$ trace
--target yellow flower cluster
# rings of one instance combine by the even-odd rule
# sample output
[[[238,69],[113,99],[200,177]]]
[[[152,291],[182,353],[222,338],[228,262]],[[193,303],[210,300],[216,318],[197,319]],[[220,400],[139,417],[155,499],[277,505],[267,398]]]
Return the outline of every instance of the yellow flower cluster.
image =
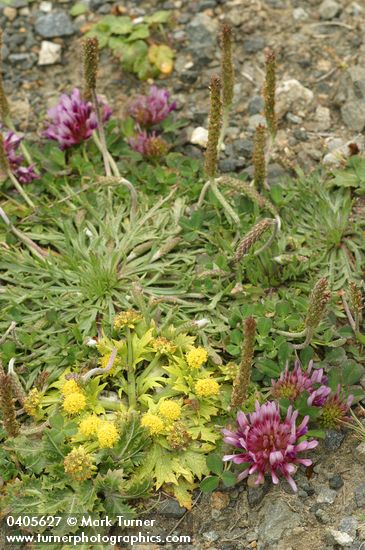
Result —
[[[62,387],[62,393],[64,396],[71,395],[69,394],[80,392],[80,388],[76,381],[74,379],[70,379],[65,381]]]
[[[126,327],[133,329],[138,322],[142,320],[142,315],[131,309],[120,313],[115,317],[114,324],[114,328],[118,329]]]
[[[63,406],[65,412],[69,414],[76,414],[83,410],[86,406],[86,399],[84,394],[79,391],[68,394],[64,397]]]
[[[74,449],[65,457],[64,461],[64,465],[65,473],[69,475],[73,480],[80,482],[90,478],[93,474],[95,467],[93,464],[93,457],[89,455],[83,447],[79,446],[80,447]]]
[[[186,355],[186,360],[188,364],[189,367],[193,369],[198,369],[207,361],[208,355],[207,351],[204,348],[200,347],[195,347],[197,348],[192,348]]]
[[[170,341],[164,337],[156,337],[151,343],[151,344],[153,351],[158,352],[162,354],[173,354],[176,350],[177,349],[175,345]]]
[[[164,429],[164,424],[162,419],[158,416],[154,414],[147,412],[149,413],[144,414],[142,418],[141,423],[142,426],[147,428],[149,431],[151,435],[157,435],[161,433]]]
[[[86,417],[80,422],[79,426],[79,430],[82,435],[86,437],[89,437],[97,433],[97,431],[99,427],[101,421],[99,417],[94,414],[91,414]]]
[[[166,400],[162,402],[161,403],[159,407],[159,413],[165,418],[173,421],[178,419],[181,415],[181,406],[175,401],[170,400]]]
[[[119,433],[117,429],[114,424],[110,421],[101,421],[97,429],[97,436],[99,444],[101,448],[109,448],[114,446],[119,438]]]
[[[40,403],[40,399],[41,397],[39,392],[37,388],[33,388],[26,397],[24,403],[24,410],[31,416],[36,416],[38,407],[39,407]]]
[[[201,397],[208,397],[216,395],[219,393],[219,385],[214,379],[208,378],[204,378],[206,379],[201,379],[196,382],[195,387],[196,394]]]

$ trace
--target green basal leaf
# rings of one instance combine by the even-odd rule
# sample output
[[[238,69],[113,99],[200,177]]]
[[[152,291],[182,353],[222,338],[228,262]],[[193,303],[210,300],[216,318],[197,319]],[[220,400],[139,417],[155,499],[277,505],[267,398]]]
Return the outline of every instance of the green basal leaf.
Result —
[[[229,471],[225,471],[220,475],[221,479],[226,487],[232,487],[237,484],[237,479],[235,475],[231,472]]]
[[[207,456],[206,460],[206,464],[210,471],[216,475],[220,475],[223,471],[223,465],[222,458],[216,454],[212,454]]]
[[[201,481],[200,486],[201,491],[205,493],[209,493],[214,491],[218,488],[220,480],[219,477],[213,476],[209,476]]]
[[[345,364],[343,365],[342,370],[342,379],[344,384],[349,385],[357,384],[360,380],[364,373],[364,369],[362,365],[351,360],[347,360]]]

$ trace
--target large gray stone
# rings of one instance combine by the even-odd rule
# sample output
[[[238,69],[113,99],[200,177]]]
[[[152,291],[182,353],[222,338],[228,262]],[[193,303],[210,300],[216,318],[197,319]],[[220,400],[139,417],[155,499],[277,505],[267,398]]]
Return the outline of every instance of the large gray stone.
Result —
[[[344,122],[351,130],[358,131],[362,131],[365,126],[365,100],[350,100],[345,103],[341,108],[341,112],[342,118]]]
[[[283,535],[286,530],[291,530],[300,525],[300,515],[292,510],[283,500],[279,499],[279,500],[267,502],[263,509],[261,511],[261,519],[258,530],[260,543],[268,545],[269,547],[282,539]]]
[[[75,33],[75,29],[72,22],[71,18],[66,13],[62,12],[52,12],[52,13],[41,15],[37,18],[35,24],[35,28],[37,33],[44,38],[52,38],[57,37],[70,36]]]

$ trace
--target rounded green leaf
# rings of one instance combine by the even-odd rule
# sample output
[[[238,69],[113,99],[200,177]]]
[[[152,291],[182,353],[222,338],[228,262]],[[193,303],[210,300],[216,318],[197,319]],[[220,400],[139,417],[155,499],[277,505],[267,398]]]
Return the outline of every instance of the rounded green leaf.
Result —
[[[200,483],[200,487],[201,491],[207,493],[212,492],[217,489],[217,488],[219,484],[219,478],[215,476],[210,476],[206,478]]]
[[[222,458],[216,454],[211,454],[207,456],[206,461],[207,466],[212,473],[219,475],[223,472],[223,465]]]

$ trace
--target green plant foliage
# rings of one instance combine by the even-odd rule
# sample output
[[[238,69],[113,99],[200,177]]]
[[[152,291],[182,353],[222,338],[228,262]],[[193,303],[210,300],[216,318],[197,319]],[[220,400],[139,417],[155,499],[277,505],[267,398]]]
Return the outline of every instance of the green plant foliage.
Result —
[[[164,11],[158,11],[153,14],[144,18],[142,22],[136,23],[128,16],[120,16],[108,15],[104,17],[88,32],[87,36],[98,38],[100,48],[109,47],[114,55],[120,59],[123,69],[136,74],[142,80],[170,74],[173,69],[173,62],[174,52],[167,44],[154,43],[153,39],[158,37],[158,33],[170,19],[170,12]]]

